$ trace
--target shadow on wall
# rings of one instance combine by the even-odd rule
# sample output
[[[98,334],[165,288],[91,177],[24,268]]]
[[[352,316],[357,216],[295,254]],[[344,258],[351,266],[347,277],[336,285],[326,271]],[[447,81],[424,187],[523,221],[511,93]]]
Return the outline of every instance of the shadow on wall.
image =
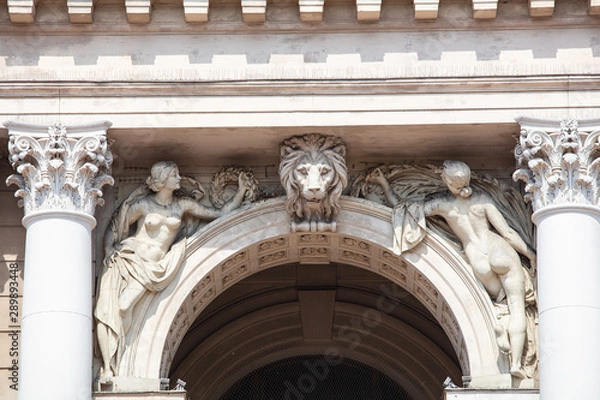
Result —
[[[0,64],[4,60],[7,67],[31,66],[125,66],[129,65],[177,67],[234,62],[239,65],[276,63],[284,57],[284,62],[305,63],[321,63],[336,62],[336,56],[344,56],[342,64],[347,65],[348,61],[359,63],[372,62],[384,62],[388,65],[403,64],[416,61],[436,61],[444,59],[459,63],[502,59],[515,56],[522,60],[564,58],[571,61],[574,50],[579,56],[591,59],[600,54],[600,43],[597,39],[597,30],[590,29],[566,30],[562,29],[526,30],[515,31],[497,30],[480,31],[476,30],[397,32],[392,31],[343,33],[291,33],[283,35],[274,34],[265,29],[262,34],[234,35],[223,34],[203,35],[167,35],[155,34],[145,35],[142,41],[139,36],[35,36],[31,35],[15,36],[0,36]]]

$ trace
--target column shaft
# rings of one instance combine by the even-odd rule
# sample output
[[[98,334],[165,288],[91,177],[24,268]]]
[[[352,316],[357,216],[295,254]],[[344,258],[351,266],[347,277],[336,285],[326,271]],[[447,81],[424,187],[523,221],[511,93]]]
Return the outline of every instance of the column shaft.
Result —
[[[91,400],[92,370],[92,281],[91,252],[91,231],[95,225],[95,219],[85,213],[46,211],[32,214],[24,218],[23,223],[27,229],[25,261],[25,275],[19,386],[18,400]]]
[[[545,208],[535,213],[533,218],[538,227],[538,276],[540,355],[540,391],[542,400],[562,400],[567,399],[590,400],[598,398],[598,380],[600,372],[600,287],[600,209],[590,206],[564,205]]]

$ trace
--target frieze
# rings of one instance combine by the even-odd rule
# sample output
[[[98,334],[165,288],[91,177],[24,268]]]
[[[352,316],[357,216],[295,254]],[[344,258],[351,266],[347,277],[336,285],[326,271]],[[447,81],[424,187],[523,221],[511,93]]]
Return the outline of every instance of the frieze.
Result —
[[[236,254],[232,257],[227,260],[222,264],[221,269],[222,273],[226,272],[228,270],[237,266],[241,263],[246,262],[248,259],[248,253],[247,251],[243,251],[241,252]]]
[[[344,237],[341,241],[341,246],[344,247],[350,248],[355,251],[361,252],[369,254],[371,250],[371,246],[367,243],[353,238]]]
[[[277,252],[265,255],[259,257],[259,268],[265,268],[269,266],[274,265],[281,263],[289,258],[287,251],[277,251]]]
[[[340,257],[342,261],[345,260],[351,263],[355,264],[359,264],[368,268],[370,267],[370,257],[363,254],[358,253],[351,251],[346,250],[342,250],[341,252],[341,256]]]
[[[328,235],[318,234],[302,234],[299,238],[299,244],[300,246],[305,245],[328,245],[330,244]]]
[[[288,247],[288,239],[286,238],[279,238],[277,239],[263,242],[258,245],[258,254],[260,255],[264,253],[270,252],[278,249]]]
[[[382,273],[392,278],[393,281],[406,288],[407,286],[407,279],[406,270],[402,271],[395,265],[390,265],[386,263],[381,263],[379,270]]]
[[[216,291],[215,287],[211,287],[198,298],[193,301],[193,314],[196,315],[210,300],[216,296]]]
[[[249,266],[246,264],[237,267],[222,277],[222,284],[224,288],[233,284],[241,279],[245,276],[249,274],[250,270]]]

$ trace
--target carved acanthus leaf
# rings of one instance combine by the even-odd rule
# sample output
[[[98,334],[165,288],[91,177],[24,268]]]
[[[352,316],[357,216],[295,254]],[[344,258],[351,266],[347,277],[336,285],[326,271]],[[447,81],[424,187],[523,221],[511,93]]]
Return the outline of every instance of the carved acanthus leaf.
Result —
[[[514,180],[521,180],[525,182],[526,199],[531,201],[535,211],[550,205],[567,204],[584,204],[595,205],[599,204],[599,194],[600,186],[598,181],[600,160],[598,157],[600,148],[600,125],[582,126],[577,120],[564,120],[553,127],[542,121],[528,120],[522,119],[519,141],[515,149],[515,156],[517,160],[517,169],[513,175]]]
[[[25,215],[35,211],[46,210],[64,210],[81,211],[93,216],[96,204],[103,204],[101,187],[107,184],[113,185],[114,181],[110,174],[110,169],[113,159],[106,138],[107,123],[100,129],[96,126],[88,132],[79,131],[75,134],[68,134],[66,126],[59,124],[49,126],[46,134],[40,134],[34,129],[28,133],[27,127],[20,126],[13,131],[9,122],[9,160],[17,173],[7,177],[7,185],[15,184],[19,188],[14,195],[21,198],[19,205],[25,208]]]

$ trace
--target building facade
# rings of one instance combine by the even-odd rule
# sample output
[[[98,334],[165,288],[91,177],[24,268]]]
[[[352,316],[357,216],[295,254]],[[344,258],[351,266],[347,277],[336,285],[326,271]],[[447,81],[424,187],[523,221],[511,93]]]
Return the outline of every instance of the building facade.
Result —
[[[0,177],[8,183],[0,189],[0,397],[4,399],[180,398],[203,399],[440,399],[593,399],[600,360],[597,244],[600,240],[597,177],[600,51],[597,1],[356,0],[266,1],[97,1],[9,0],[0,6]]]

